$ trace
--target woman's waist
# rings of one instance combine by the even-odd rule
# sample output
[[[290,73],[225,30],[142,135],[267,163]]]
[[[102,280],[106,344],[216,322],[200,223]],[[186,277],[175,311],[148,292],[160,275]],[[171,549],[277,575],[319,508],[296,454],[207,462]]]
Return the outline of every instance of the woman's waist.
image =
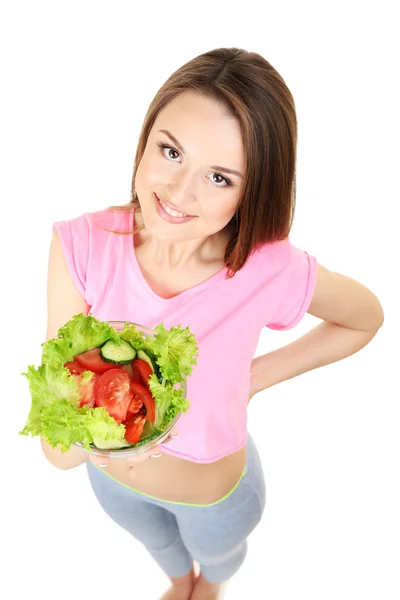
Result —
[[[124,460],[114,460],[104,470],[107,474],[123,484],[141,493],[166,501],[199,504],[208,504],[216,502],[228,494],[241,478],[246,465],[246,446],[212,463],[197,463],[164,453],[161,457],[150,459],[132,466]]]

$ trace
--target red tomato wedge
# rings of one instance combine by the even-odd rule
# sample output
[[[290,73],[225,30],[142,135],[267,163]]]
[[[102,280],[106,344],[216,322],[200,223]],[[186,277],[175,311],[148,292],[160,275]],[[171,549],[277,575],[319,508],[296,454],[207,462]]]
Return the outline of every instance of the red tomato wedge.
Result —
[[[100,376],[99,374],[94,374],[89,382],[83,385],[82,384],[82,375],[77,375],[73,374],[78,386],[78,391],[81,399],[78,405],[79,408],[86,404],[92,409],[95,405],[95,401],[94,388],[96,381]]]
[[[125,438],[128,442],[132,444],[136,444],[140,439],[144,426],[146,419],[146,417],[139,415],[134,415],[125,422]]]
[[[139,373],[141,379],[144,386],[145,385],[148,389],[148,380],[150,376],[151,376],[153,372],[152,369],[149,364],[145,361],[141,359],[135,359],[132,364],[133,366],[133,370]]]
[[[92,371],[96,373],[104,373],[109,370],[115,369],[118,365],[104,361],[100,353],[100,348],[95,348],[84,353],[74,356],[74,360],[87,369]]]
[[[113,417],[120,423],[126,419],[128,409],[133,397],[130,387],[130,381],[128,373],[118,368],[108,370],[99,377],[94,388],[94,392],[96,405],[105,407],[109,414]]]
[[[133,398],[128,408],[127,417],[128,419],[131,414],[135,414],[139,412],[143,405],[143,401],[140,399],[138,395],[134,394]]]
[[[132,381],[136,381],[137,383],[141,383],[142,381],[140,375],[138,371],[134,370],[132,363],[127,363],[129,364],[115,365],[115,366],[128,373],[129,377]]]
[[[132,403],[137,399],[139,401],[145,406],[146,410],[146,420],[153,422],[155,421],[155,402],[153,397],[149,389],[138,383],[131,381],[130,383],[130,387],[133,397]],[[129,406],[129,412],[133,412]]]
[[[76,361],[71,361],[64,364],[64,366],[69,370],[72,375],[79,375],[83,373],[86,369],[81,364]]]

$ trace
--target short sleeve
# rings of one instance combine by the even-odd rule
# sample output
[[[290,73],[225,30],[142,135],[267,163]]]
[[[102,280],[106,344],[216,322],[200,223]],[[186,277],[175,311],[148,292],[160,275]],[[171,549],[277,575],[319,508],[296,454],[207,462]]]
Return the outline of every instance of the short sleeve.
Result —
[[[302,319],[307,311],[311,303],[316,284],[317,270],[318,263],[315,257],[303,250],[297,248],[288,241],[289,247],[288,260],[284,269],[283,284],[283,293],[280,298],[278,309],[274,318],[274,322],[268,323],[267,327],[274,330],[287,330],[292,328],[298,324]]]
[[[86,288],[88,261],[89,261],[89,249],[90,233],[88,221],[85,215],[72,219],[53,223],[52,228],[53,235],[56,231],[60,238],[67,266],[78,291],[87,300],[87,292]]]

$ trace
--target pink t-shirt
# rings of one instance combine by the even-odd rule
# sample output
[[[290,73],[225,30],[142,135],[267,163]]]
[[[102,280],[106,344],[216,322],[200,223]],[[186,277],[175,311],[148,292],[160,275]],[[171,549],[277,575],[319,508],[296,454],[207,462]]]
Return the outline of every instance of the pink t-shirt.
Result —
[[[250,378],[250,366],[256,350],[260,333],[263,327],[279,330],[290,329],[300,321],[309,307],[315,287],[317,263],[316,258],[295,247],[287,240],[267,244],[251,255],[243,268],[230,279],[225,279],[227,268],[223,269],[205,281],[169,299],[158,296],[146,282],[136,258],[132,235],[118,235],[105,229],[121,232],[133,231],[134,212],[113,209],[87,213],[69,220],[54,223],[53,228],[60,236],[68,268],[78,290],[91,308],[90,314],[101,320],[118,320],[136,322],[152,329],[163,320],[166,329],[181,324],[195,334],[200,350],[192,375],[187,378],[187,395],[192,407],[178,420],[179,437],[161,446],[163,452],[199,463],[213,462],[240,449],[245,444],[247,429],[247,408]]]

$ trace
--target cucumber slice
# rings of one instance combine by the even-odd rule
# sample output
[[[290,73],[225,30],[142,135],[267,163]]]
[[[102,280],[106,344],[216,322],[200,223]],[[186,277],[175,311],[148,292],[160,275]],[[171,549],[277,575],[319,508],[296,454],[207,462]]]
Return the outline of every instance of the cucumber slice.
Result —
[[[152,369],[153,373],[155,372],[155,368],[153,363],[151,359],[143,350],[139,350],[137,356],[137,358],[145,361],[149,364]]]
[[[100,349],[100,353],[103,359],[107,362],[118,364],[126,364],[132,362],[136,357],[137,352],[130,344],[121,338],[121,345],[118,344],[112,340],[108,340]]]

